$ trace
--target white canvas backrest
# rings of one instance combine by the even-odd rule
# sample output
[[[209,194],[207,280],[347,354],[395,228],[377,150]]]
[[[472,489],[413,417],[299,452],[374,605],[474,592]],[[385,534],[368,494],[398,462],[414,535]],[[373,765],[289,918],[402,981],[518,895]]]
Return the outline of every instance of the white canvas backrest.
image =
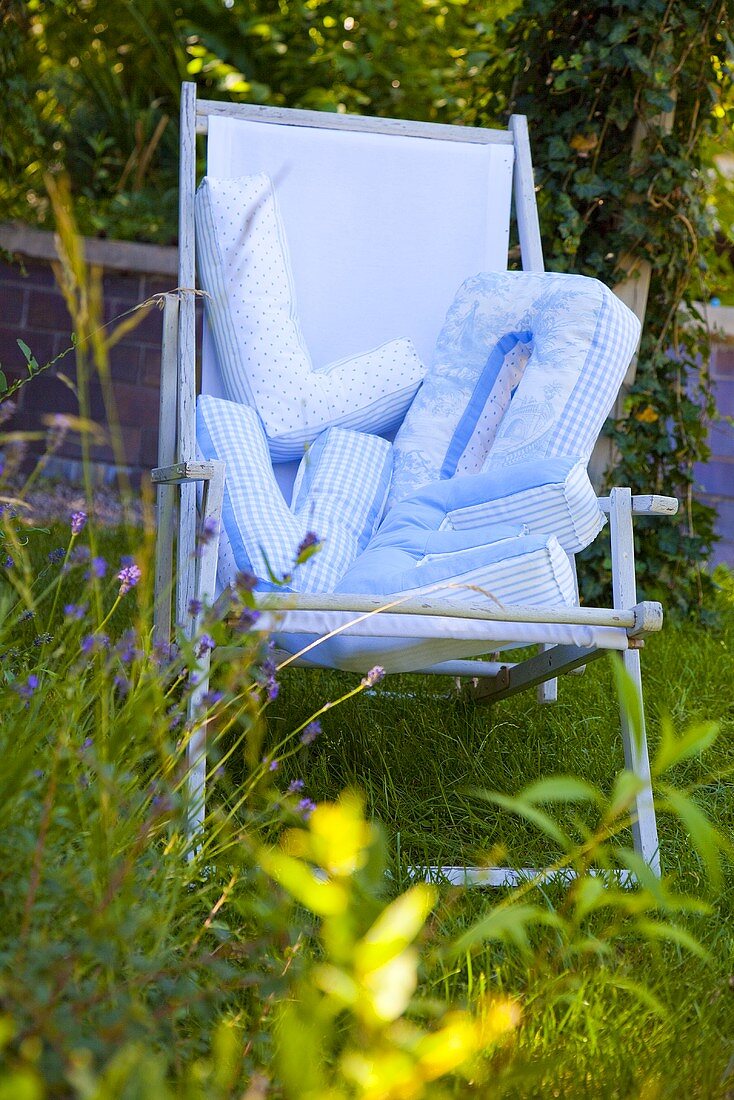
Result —
[[[321,115],[313,112],[292,112],[293,119],[310,116],[307,126],[282,123],[288,113],[249,108],[258,112],[258,118],[208,116],[207,175],[228,178],[265,172],[272,179],[285,229],[292,264],[297,310],[308,349],[317,368],[404,335],[412,339],[425,363],[430,363],[436,339],[454,295],[466,276],[482,271],[506,269],[507,263],[515,149],[512,132],[413,124],[403,133],[394,121]],[[222,394],[212,340],[206,339],[204,349],[202,390],[215,395]],[[386,128],[387,132],[346,128],[364,123]],[[542,267],[542,256],[533,263],[524,266]],[[200,116],[209,105],[198,104]]]

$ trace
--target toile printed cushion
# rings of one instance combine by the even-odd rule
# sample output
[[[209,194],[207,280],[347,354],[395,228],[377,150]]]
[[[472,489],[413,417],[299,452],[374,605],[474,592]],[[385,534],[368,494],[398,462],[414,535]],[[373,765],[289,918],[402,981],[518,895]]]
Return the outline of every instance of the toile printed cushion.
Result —
[[[465,280],[450,308],[437,343],[433,364],[395,439],[393,480],[388,507],[393,506],[425,484],[459,474],[509,468],[522,463],[542,463],[550,458],[571,457],[586,464],[636,348],[641,325],[633,313],[601,282],[580,275],[521,272],[482,273]]]

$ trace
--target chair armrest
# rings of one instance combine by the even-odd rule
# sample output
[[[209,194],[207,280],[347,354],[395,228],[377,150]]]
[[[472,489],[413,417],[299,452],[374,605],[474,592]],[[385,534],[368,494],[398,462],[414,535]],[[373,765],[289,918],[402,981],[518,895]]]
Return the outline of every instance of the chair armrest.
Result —
[[[638,495],[632,496],[632,513],[640,515],[654,515],[671,516],[677,514],[679,507],[678,498],[653,494],[651,495]],[[599,507],[604,513],[609,514],[611,509],[611,503],[610,496],[598,498]]]
[[[182,482],[201,481],[210,481],[215,477],[216,467],[224,464],[213,462],[196,463],[186,462],[181,462],[170,466],[154,468],[151,472],[151,478],[154,484],[173,484]]]

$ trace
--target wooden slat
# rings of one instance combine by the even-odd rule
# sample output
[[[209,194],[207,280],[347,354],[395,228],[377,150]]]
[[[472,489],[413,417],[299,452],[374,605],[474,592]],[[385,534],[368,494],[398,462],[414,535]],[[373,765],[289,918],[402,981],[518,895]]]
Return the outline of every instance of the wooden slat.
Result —
[[[225,117],[279,125],[413,137],[479,144],[513,145],[513,137],[508,131],[397,119],[275,107],[269,107],[251,104],[238,104],[216,101],[199,100],[197,106],[197,133],[207,133],[207,119],[212,116]]]
[[[471,698],[476,702],[484,703],[498,701],[540,684],[545,680],[554,679],[558,675],[594,661],[605,655],[607,651],[602,649],[564,645],[557,645],[545,649],[532,658],[518,663],[511,668],[507,667],[505,677],[499,676],[495,679],[482,682],[468,689]]]
[[[172,465],[154,468],[151,472],[151,480],[157,484],[170,484],[188,481],[207,481],[213,477],[217,463],[213,462],[198,463],[194,462],[179,462]]]
[[[160,467],[166,467],[174,461],[176,448],[177,414],[177,385],[179,300],[177,294],[167,294],[164,299],[159,420],[158,462]],[[159,643],[170,641],[173,580],[173,561],[176,499],[176,490],[173,485],[159,484],[157,490],[156,515],[157,533],[156,546],[154,612],[154,640]]]
[[[442,599],[401,597],[391,600],[387,597],[318,594],[260,594],[257,601],[262,610],[277,612],[345,612],[369,615],[378,613],[406,615],[416,615],[515,623],[603,626],[623,628],[633,634],[641,629],[649,633],[660,629],[662,622],[662,608],[659,603],[648,601],[627,609],[591,608],[587,607],[547,608],[542,609],[517,606],[491,607],[452,603]]]
[[[631,498],[632,513],[642,515],[676,515],[679,509],[679,502],[677,498],[652,494],[650,495],[636,495]],[[598,498],[599,508],[608,515],[611,509],[611,501],[610,496]]]
[[[515,149],[515,158],[513,184],[516,218],[522,258],[522,267],[524,271],[544,272],[544,264],[541,235],[535,195],[535,188],[527,121],[525,115],[511,115],[509,128],[513,138]]]
[[[194,200],[196,176],[196,87],[190,83],[182,85],[180,131],[179,227],[179,286],[181,290],[178,376],[179,382],[177,462],[194,462],[196,457],[195,438],[195,276]],[[195,545],[196,529],[196,484],[184,483],[180,491],[177,569],[176,620],[182,626],[190,620],[188,608],[195,591],[196,579]]]

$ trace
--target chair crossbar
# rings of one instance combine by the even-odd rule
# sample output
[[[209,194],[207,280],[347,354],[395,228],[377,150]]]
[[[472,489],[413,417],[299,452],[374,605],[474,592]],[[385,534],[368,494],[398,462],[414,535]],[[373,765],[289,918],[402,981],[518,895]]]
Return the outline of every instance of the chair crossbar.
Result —
[[[489,129],[388,118],[326,112],[196,99],[196,133],[206,133],[208,129],[208,118],[214,116],[233,118],[255,122],[329,130],[359,132],[395,136],[439,139],[447,141],[475,144],[514,145],[514,136],[509,130]]]
[[[412,880],[463,887],[515,887],[530,883],[537,884],[556,882],[567,884],[579,877],[579,872],[569,867],[534,868],[530,867],[514,868],[498,867],[430,866],[408,868],[408,874]],[[623,869],[608,870],[591,867],[584,873],[605,880],[610,884],[628,887],[634,886],[638,881],[633,872]]]
[[[401,597],[391,601],[383,597],[320,594],[316,595],[297,594],[269,595],[257,598],[259,610],[277,613],[292,613],[313,611],[330,612],[343,612],[375,617],[375,633],[380,634],[377,625],[381,613],[492,621],[496,622],[623,627],[631,638],[659,631],[662,626],[662,606],[655,601],[644,601],[628,609],[579,607],[549,608],[542,609],[518,606],[492,608],[447,602],[441,599]],[[300,630],[289,623],[289,633],[311,633],[307,625]]]

